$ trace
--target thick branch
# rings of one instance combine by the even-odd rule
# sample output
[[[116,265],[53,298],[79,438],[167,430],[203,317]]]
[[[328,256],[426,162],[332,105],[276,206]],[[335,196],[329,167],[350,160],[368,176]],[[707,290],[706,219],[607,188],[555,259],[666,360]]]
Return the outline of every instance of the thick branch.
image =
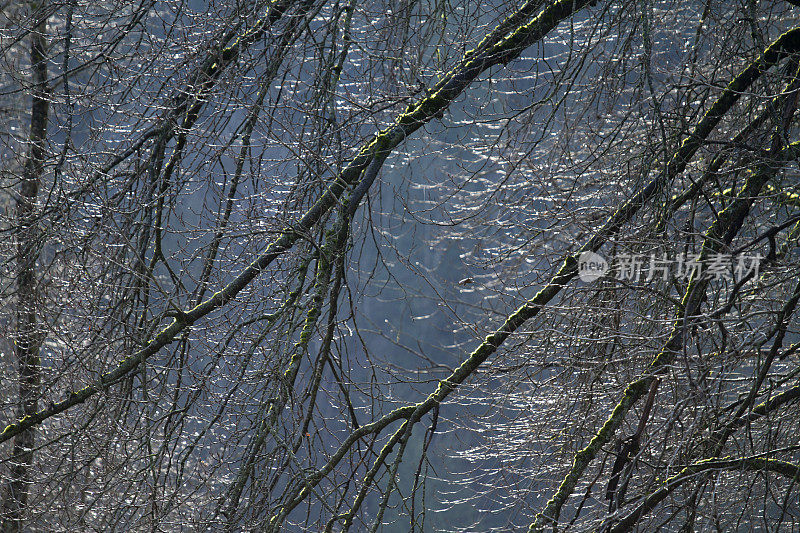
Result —
[[[682,306],[669,339],[643,376],[629,385],[611,415],[587,446],[576,454],[572,466],[555,494],[531,524],[530,531],[542,531],[548,525],[557,523],[561,508],[572,493],[582,474],[603,446],[608,443],[621,425],[629,410],[644,395],[657,373],[661,373],[681,351],[684,343],[684,334],[688,321],[698,313],[710,279],[696,276],[695,272],[684,294]],[[762,56],[751,64],[733,81],[707,114],[670,163],[669,168],[685,168],[687,161],[681,154],[687,145],[693,146],[692,155],[700,145],[701,139],[696,136],[702,133],[707,136],[711,131],[706,123],[712,115],[714,126],[719,120],[723,108],[730,109],[742,88],[743,82],[748,85],[769,67],[792,51],[800,49],[800,27],[782,35],[768,47]],[[765,164],[750,176],[734,202],[722,211],[705,235],[700,260],[704,261],[730,243],[741,227],[755,199],[775,170],[771,165]],[[789,152],[774,144],[770,154],[779,158]]]
[[[621,533],[631,530],[642,516],[653,509],[675,489],[698,475],[713,470],[719,471],[726,470],[767,471],[776,473],[793,480],[800,479],[800,467],[792,463],[760,457],[735,459],[727,458],[716,458],[704,460],[686,467],[679,473],[666,480],[660,488],[649,496],[632,512],[610,529],[610,533]]]
[[[98,382],[71,393],[63,400],[7,426],[0,435],[0,442],[4,442],[15,435],[81,403],[117,382],[162,348],[174,341],[180,333],[195,322],[230,302],[278,257],[290,249],[300,237],[309,232],[331,208],[339,203],[344,191],[358,182],[363,172],[376,156],[384,159],[409,135],[443,112],[478,76],[494,66],[507,63],[518,56],[524,49],[543,37],[561,21],[586,5],[591,0],[560,0],[550,5],[526,25],[519,27],[498,43],[461,64],[443,77],[437,85],[438,89],[407,109],[397,119],[395,124],[377,133],[370,142],[366,143],[346,168],[329,185],[325,192],[297,223],[288,228],[254,261],[226,286],[192,309],[175,318],[171,324],[162,330],[142,349],[123,361],[114,369],[102,375]],[[240,44],[235,44],[227,54],[233,54]]]

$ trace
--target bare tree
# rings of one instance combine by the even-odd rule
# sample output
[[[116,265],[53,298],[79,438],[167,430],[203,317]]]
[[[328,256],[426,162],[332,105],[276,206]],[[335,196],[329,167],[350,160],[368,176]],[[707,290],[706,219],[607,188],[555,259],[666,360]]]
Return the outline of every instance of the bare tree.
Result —
[[[2,281],[3,375],[3,529],[11,530],[507,530],[511,528],[582,530],[792,528],[798,525],[797,328],[797,117],[800,36],[793,4],[554,1],[463,3],[252,0],[238,3],[70,2],[2,6],[4,145],[2,190],[16,208],[3,212]]]

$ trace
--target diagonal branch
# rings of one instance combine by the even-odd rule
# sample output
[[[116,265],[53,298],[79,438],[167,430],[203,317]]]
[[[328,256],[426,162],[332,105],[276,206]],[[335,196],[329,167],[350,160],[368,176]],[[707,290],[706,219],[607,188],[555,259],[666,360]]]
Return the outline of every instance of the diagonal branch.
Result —
[[[1,443],[49,418],[80,404],[119,381],[160,350],[175,340],[180,333],[210,313],[225,306],[232,300],[276,259],[291,249],[298,239],[316,225],[330,209],[339,204],[345,191],[358,182],[365,170],[375,158],[384,159],[408,136],[445,111],[455,99],[481,75],[494,66],[503,65],[516,58],[525,49],[545,36],[559,23],[587,5],[592,0],[559,0],[550,4],[525,25],[517,25],[503,38],[468,56],[442,78],[427,95],[400,114],[393,125],[375,134],[371,140],[363,145],[356,156],[340,174],[334,178],[325,191],[299,221],[287,228],[267,247],[265,251],[227,285],[190,310],[180,313],[148,343],[140,350],[120,362],[118,366],[102,375],[98,381],[80,390],[69,393],[65,399],[7,426],[0,434]],[[223,50],[219,61],[228,62],[238,55],[240,49],[261,33],[251,31]],[[221,66],[212,62],[208,67],[208,75],[215,73]]]
[[[695,271],[683,296],[682,304],[669,339],[641,378],[629,384],[623,395],[607,420],[585,448],[576,453],[573,464],[556,493],[530,526],[530,531],[541,531],[549,524],[557,523],[561,508],[572,493],[582,474],[603,446],[608,443],[621,425],[627,413],[647,391],[654,379],[670,365],[683,348],[685,332],[690,319],[697,316],[711,278],[701,276]],[[781,147],[785,125],[779,124],[773,137],[773,144],[769,152],[775,159],[763,164],[750,176],[731,204],[721,212],[705,234],[700,260],[704,261],[730,244],[740,229],[759,193],[777,170],[774,165],[775,161],[783,161],[786,156],[792,154],[793,150]],[[782,35],[755,63],[761,63],[766,54],[788,35],[795,34],[791,46],[798,50],[797,36],[800,29],[795,29]],[[794,97],[787,101],[787,109],[794,113]]]
[[[622,533],[631,530],[642,516],[656,507],[656,505],[664,499],[682,484],[702,474],[712,471],[732,470],[753,471],[766,471],[773,472],[793,480],[800,480],[800,466],[788,462],[761,457],[748,457],[739,459],[727,458],[715,458],[707,459],[686,467],[677,474],[666,480],[661,487],[640,503],[635,510],[630,513],[611,529],[609,533]]]

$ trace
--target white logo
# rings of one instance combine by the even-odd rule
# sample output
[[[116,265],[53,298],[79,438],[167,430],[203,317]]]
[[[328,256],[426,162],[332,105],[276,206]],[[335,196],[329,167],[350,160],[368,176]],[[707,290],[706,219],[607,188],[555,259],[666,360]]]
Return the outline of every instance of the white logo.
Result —
[[[604,257],[590,251],[580,253],[578,261],[578,278],[584,282],[592,282],[606,275],[615,275],[617,280],[627,280],[638,282],[644,279],[649,282],[657,277],[664,281],[669,279],[670,275],[687,280],[693,277],[698,279],[731,280],[738,282],[751,277],[757,278],[759,274],[759,263],[762,258],[759,254],[751,256],[734,256],[716,253],[708,254],[706,258],[699,254],[680,253],[672,257],[663,252],[660,258],[654,253],[648,255],[623,253],[612,258],[613,268]]]
[[[580,254],[578,264],[578,275],[580,280],[588,283],[596,280],[604,276],[610,268],[607,261],[600,255],[590,251],[585,251]]]

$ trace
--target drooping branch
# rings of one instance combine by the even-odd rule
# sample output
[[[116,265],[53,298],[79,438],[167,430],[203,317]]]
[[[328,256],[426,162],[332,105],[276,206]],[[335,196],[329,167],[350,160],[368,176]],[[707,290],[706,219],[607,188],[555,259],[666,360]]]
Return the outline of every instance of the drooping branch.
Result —
[[[589,4],[590,0],[559,0],[550,4],[526,24],[514,27],[506,36],[484,50],[470,56],[441,78],[433,90],[415,104],[411,105],[398,117],[393,125],[379,132],[359,150],[357,155],[329,185],[326,190],[297,222],[284,230],[277,239],[268,246],[265,251],[227,285],[190,310],[181,312],[143,348],[122,361],[118,366],[102,375],[98,381],[80,390],[71,392],[63,400],[7,426],[0,434],[1,442],[81,403],[118,382],[161,349],[175,340],[181,332],[210,313],[225,306],[232,300],[276,259],[291,249],[298,239],[316,225],[330,209],[339,203],[344,192],[358,182],[365,170],[375,158],[385,159],[407,137],[447,109],[455,99],[482,74],[493,67],[513,60],[525,49],[545,36],[563,20]],[[238,40],[223,50],[221,60],[230,62],[245,44],[253,39],[253,33],[249,31],[246,37]],[[211,63],[208,68],[215,72],[221,66]]]
[[[682,484],[695,478],[699,475],[708,473],[712,471],[733,471],[737,470],[750,471],[766,471],[775,473],[793,480],[800,480],[800,466],[788,462],[761,457],[737,458],[715,458],[707,459],[686,467],[677,474],[666,480],[659,489],[643,500],[635,509],[610,529],[608,533],[623,533],[631,530],[642,516],[653,509],[671,493]]]
[[[768,374],[772,364],[783,345],[783,341],[786,335],[788,322],[794,312],[800,297],[800,283],[799,281],[792,295],[778,313],[773,331],[775,338],[771,347],[764,360],[761,364],[756,377],[747,396],[738,408],[732,419],[732,423],[715,433],[711,439],[715,442],[716,454],[721,452],[727,439],[738,426],[738,422],[751,407],[756,398],[761,387]]]
[[[627,413],[644,395],[657,375],[670,365],[683,348],[686,328],[699,312],[710,278],[699,275],[695,270],[684,294],[679,312],[668,340],[642,377],[630,384],[607,420],[585,448],[576,453],[573,464],[556,493],[530,526],[530,531],[543,531],[548,525],[557,523],[561,508],[572,493],[583,473],[603,446],[608,443],[621,425]],[[762,165],[750,176],[731,204],[720,213],[705,235],[699,261],[704,261],[730,244],[740,229],[759,193],[776,171],[774,164],[793,152],[782,146],[785,123],[777,125],[769,155],[774,159]],[[773,53],[776,46],[784,50],[783,58],[788,52],[800,49],[800,27],[784,34],[771,44],[760,58],[751,64],[737,79],[743,76],[751,78],[758,75],[750,70],[758,64],[758,72],[763,72],[765,57],[769,57],[777,61],[777,56]],[[793,115],[796,94],[792,94],[786,105]],[[724,96],[712,106],[712,110],[726,97]],[[789,85],[797,83],[795,78]]]
[[[654,402],[660,380],[655,378],[650,385],[650,391],[637,428],[634,434],[620,443],[620,450],[612,467],[612,472],[608,484],[605,497],[609,502],[609,513],[617,508],[619,502],[624,501],[626,484],[623,482],[622,488],[618,490],[619,483],[623,476],[622,475],[628,462],[633,459],[638,452],[640,448],[641,439],[644,433]]]
[[[413,426],[427,413],[446,399],[455,388],[464,381],[512,334],[527,321],[537,315],[577,273],[578,256],[584,251],[591,250],[596,251],[650,199],[661,189],[682,171],[722,118],[735,104],[743,92],[747,88],[766,71],[791,52],[800,48],[800,28],[784,34],[766,49],[762,56],[752,63],[733,80],[674,155],[665,172],[658,176],[619,209],[588,242],[574,254],[567,257],[562,266],[549,283],[530,300],[509,317],[500,328],[491,335],[448,377],[440,381],[438,387],[428,398],[416,405],[403,409],[412,409],[408,417],[409,424]],[[346,451],[355,441],[348,439],[328,463],[311,478],[311,486],[318,482],[343,458]],[[285,516],[309,494],[310,486],[298,490],[297,495],[282,509],[281,516]],[[636,399],[648,390],[652,377],[633,384],[632,389],[639,392]],[[405,424],[390,437],[390,442],[399,442],[406,429]],[[614,431],[606,431],[602,435],[609,439]],[[635,402],[623,406],[622,411],[626,412]],[[717,237],[711,236],[709,242],[720,243]],[[576,478],[563,488],[577,482]],[[580,467],[581,473],[588,462]],[[425,107],[421,103],[416,109]],[[558,504],[559,510],[564,501]],[[398,123],[406,122],[402,118]]]
[[[242,179],[245,160],[251,146],[251,137],[264,107],[264,100],[291,45],[298,36],[297,26],[301,25],[301,17],[294,17],[290,22],[288,27],[277,40],[276,48],[259,83],[259,89],[254,103],[243,124],[240,150],[236,158],[234,173],[232,177],[224,207],[221,211],[215,232],[204,260],[202,270],[197,284],[196,295],[193,299],[195,304],[201,304],[208,288],[208,281],[212,272],[223,235],[231,216],[239,184]],[[310,4],[305,2],[301,13],[309,8]]]

